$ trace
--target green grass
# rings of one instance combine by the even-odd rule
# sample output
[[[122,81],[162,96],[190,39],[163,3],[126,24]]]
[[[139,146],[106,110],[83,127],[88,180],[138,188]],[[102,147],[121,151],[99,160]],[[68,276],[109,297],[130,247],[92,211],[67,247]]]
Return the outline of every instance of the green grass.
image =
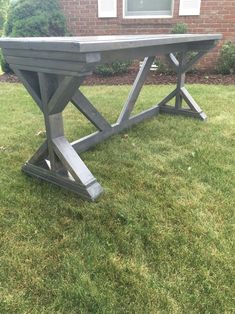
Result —
[[[193,85],[188,88],[209,116],[207,123],[188,118],[160,115],[106,141],[81,156],[106,190],[98,202],[91,203],[80,200],[76,195],[22,174],[20,170],[21,166],[33,153],[44,140],[35,134],[44,129],[41,114],[20,84],[0,84],[0,91],[0,295],[0,313],[67,313],[152,313],[235,313],[234,292],[234,219],[235,197],[235,87]],[[84,92],[111,121],[115,121],[129,87],[111,87],[83,87]],[[94,129],[71,107],[67,107],[64,117],[67,137],[72,140]],[[145,108],[168,93],[171,86],[146,86],[136,108]]]

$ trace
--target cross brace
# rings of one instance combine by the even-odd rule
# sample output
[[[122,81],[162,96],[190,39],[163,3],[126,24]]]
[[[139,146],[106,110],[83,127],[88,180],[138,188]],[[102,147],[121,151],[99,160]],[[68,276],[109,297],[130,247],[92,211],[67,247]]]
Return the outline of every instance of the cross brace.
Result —
[[[151,66],[154,61],[154,57],[150,56],[145,59],[116,123],[111,125],[91,103],[79,89],[86,76],[84,72],[79,76],[71,76],[59,74],[53,74],[41,73],[23,70],[16,66],[12,67],[15,72],[21,80],[27,90],[43,113],[45,123],[47,139],[36,152],[33,156],[22,168],[26,173],[68,189],[76,193],[82,198],[93,201],[99,197],[103,190],[100,185],[82,160],[78,154],[97,144],[110,136],[144,120],[160,113],[179,114],[201,119],[205,120],[206,116],[184,86],[185,80],[185,74],[205,52],[203,50],[188,61],[185,53],[181,53],[177,55],[169,54],[167,57],[177,74],[177,85],[175,89],[161,101],[157,104],[149,109],[144,111],[137,115],[131,116],[133,109]],[[69,101],[98,129],[98,131],[72,143],[68,142],[64,134],[62,113]],[[175,105],[171,106],[167,103],[175,97]],[[183,99],[189,108],[186,109],[182,107]]]

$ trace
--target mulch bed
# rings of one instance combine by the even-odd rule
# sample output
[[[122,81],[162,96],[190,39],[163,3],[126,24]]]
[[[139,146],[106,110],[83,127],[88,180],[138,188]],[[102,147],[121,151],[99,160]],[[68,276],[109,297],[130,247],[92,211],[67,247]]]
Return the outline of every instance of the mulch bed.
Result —
[[[194,83],[200,84],[231,85],[235,84],[235,74],[227,75],[215,74],[196,72],[194,73],[188,73],[186,77],[186,82],[190,84],[196,84]],[[117,75],[110,77],[104,77],[94,74],[90,76],[85,80],[84,85],[119,85],[132,84],[137,74],[137,69],[131,69],[128,73],[124,74]],[[161,74],[151,71],[147,78],[146,84],[171,84],[176,82],[176,74]],[[4,74],[0,76],[0,82],[4,82],[13,83],[19,82],[18,78],[14,75]]]

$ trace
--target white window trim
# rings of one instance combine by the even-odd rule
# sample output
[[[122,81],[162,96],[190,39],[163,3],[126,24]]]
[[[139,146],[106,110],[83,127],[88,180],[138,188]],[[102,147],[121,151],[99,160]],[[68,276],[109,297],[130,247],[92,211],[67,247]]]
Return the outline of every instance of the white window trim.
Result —
[[[113,6],[111,11],[107,11],[103,5],[102,0],[98,0],[98,18],[116,18],[117,16],[117,0],[112,0],[112,4]]]
[[[172,3],[171,14],[167,15],[140,15],[130,16],[126,15],[126,1],[128,0],[123,0],[123,18],[126,19],[149,19],[166,18],[173,18],[174,8],[175,0],[172,0]]]
[[[197,0],[196,5],[197,3],[197,6],[190,9],[191,8],[185,9],[184,6],[184,1],[182,0],[180,0],[179,12],[179,16],[199,16],[201,13],[201,0]]]

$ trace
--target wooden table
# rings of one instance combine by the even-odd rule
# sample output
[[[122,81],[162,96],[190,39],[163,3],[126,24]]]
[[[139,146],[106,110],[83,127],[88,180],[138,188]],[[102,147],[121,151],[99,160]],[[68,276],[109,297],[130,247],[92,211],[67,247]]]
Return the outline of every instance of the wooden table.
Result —
[[[0,38],[0,46],[6,59],[44,115],[47,139],[36,152],[33,156],[22,168],[27,174],[32,175],[73,191],[83,198],[94,201],[104,190],[78,155],[83,152],[112,135],[144,120],[160,113],[179,114],[206,120],[206,116],[184,86],[186,72],[209,50],[214,47],[217,41],[222,37],[218,34],[189,34],[185,35],[144,35],[83,37],[45,38]],[[92,73],[95,67],[99,64],[111,62],[118,60],[128,60],[144,57],[144,61],[116,123],[111,125],[91,103],[79,89],[85,78]],[[131,116],[132,111],[156,55],[166,55],[172,67],[177,74],[177,84],[174,90],[155,106],[137,115]],[[64,134],[62,113],[69,101],[96,127],[98,131],[70,144]],[[175,105],[171,106],[167,103],[175,97]],[[186,110],[182,106],[183,99],[188,106]],[[188,57],[190,51],[196,52],[192,57]]]

